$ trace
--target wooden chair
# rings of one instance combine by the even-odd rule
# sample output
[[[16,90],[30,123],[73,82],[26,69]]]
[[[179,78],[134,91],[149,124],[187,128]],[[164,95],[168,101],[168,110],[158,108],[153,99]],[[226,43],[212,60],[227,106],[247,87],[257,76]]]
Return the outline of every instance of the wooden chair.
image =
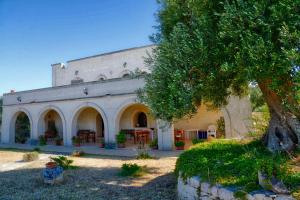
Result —
[[[209,125],[207,131],[207,135],[208,137],[211,136],[215,138],[217,137],[216,133],[216,129],[217,130],[215,125]]]

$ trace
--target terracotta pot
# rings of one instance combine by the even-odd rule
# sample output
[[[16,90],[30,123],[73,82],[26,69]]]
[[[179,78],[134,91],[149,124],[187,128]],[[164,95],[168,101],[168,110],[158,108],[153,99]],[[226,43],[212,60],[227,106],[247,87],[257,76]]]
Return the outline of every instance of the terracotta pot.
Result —
[[[99,148],[104,148],[106,146],[102,143],[100,143],[99,146]]]
[[[184,146],[179,146],[181,147],[176,147],[176,150],[184,150]]]
[[[46,168],[52,169],[53,168],[57,167],[57,164],[54,162],[50,162],[46,163]]]

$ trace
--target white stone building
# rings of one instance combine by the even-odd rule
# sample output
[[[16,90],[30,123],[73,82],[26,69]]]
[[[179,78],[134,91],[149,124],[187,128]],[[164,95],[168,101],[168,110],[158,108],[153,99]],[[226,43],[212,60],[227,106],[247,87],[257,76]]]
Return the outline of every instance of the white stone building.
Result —
[[[121,130],[149,130],[150,136],[150,140],[157,136],[159,149],[164,150],[169,150],[173,149],[174,143],[174,129],[185,130],[185,139],[188,140],[197,136],[199,130],[207,130],[208,126],[212,125],[216,125],[216,121],[221,117],[225,118],[226,136],[227,138],[244,136],[246,132],[247,134],[250,121],[251,110],[248,98],[240,99],[236,97],[231,97],[228,105],[220,110],[214,111],[208,111],[204,105],[200,107],[198,112],[193,118],[179,120],[171,125],[152,118],[146,105],[139,103],[137,99],[136,90],[144,86],[144,78],[133,78],[129,75],[137,69],[143,73],[150,73],[144,63],[144,58],[150,53],[155,46],[151,45],[149,46],[134,48],[72,60],[65,64],[59,63],[52,65],[52,87],[27,91],[8,93],[3,95],[3,111],[1,143],[15,143],[16,139],[16,123],[17,117],[21,114],[25,115],[29,118],[30,128],[30,140],[38,140],[39,136],[44,135],[48,131],[50,126],[55,126],[57,136],[61,136],[64,145],[72,145],[72,137],[77,135],[80,131],[87,130],[96,134],[96,142],[102,138],[108,146],[116,143],[116,134]],[[94,141],[87,141],[86,145],[95,145]]]

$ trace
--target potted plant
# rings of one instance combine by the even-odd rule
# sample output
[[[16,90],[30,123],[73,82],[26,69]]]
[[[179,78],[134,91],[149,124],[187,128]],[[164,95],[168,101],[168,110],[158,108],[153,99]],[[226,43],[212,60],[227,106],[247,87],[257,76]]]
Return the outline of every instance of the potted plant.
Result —
[[[73,136],[72,138],[72,142],[74,146],[79,147],[80,145],[80,138],[77,136]]]
[[[39,145],[43,146],[47,144],[47,141],[44,135],[40,135],[39,138]]]
[[[122,131],[120,131],[119,134],[118,133],[116,137],[118,148],[124,148],[125,147],[126,137],[125,133]]]
[[[99,148],[104,148],[105,147],[105,143],[103,138],[99,138]]]
[[[176,141],[175,144],[176,150],[184,150],[184,145],[186,144],[182,141]]]
[[[61,137],[57,136],[55,139],[55,142],[57,146],[61,146],[63,142],[63,139]]]
[[[149,146],[154,150],[157,150],[158,148],[158,139],[156,138],[152,141],[151,142]]]

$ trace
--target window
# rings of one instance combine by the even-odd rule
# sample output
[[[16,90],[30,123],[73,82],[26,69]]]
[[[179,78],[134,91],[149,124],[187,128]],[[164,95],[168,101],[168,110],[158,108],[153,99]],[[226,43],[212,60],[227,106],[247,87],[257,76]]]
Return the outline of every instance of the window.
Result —
[[[121,77],[125,78],[129,78],[131,76],[127,73],[126,73]]]

